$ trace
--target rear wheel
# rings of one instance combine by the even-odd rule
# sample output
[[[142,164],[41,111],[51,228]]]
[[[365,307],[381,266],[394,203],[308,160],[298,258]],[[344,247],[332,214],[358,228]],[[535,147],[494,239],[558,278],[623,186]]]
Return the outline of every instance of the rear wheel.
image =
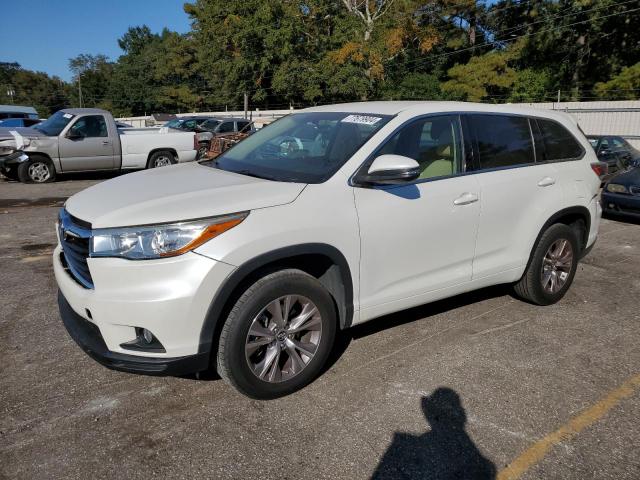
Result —
[[[19,180],[24,183],[47,183],[55,180],[56,173],[52,162],[46,157],[39,155],[30,155],[29,160],[23,162],[18,165],[17,174]]]
[[[523,299],[539,305],[548,305],[558,302],[567,292],[574,278],[579,258],[580,248],[575,230],[565,224],[556,224],[549,227],[540,237],[526,271],[520,281],[516,283],[514,288],[517,295]]]
[[[248,288],[235,304],[225,322],[220,337],[217,360],[218,374],[242,393],[253,398],[262,399],[274,398],[289,394],[305,386],[315,378],[327,360],[335,337],[336,323],[336,311],[331,296],[318,280],[302,271],[290,269],[281,271],[265,276]]]
[[[154,168],[172,165],[177,162],[173,153],[167,150],[162,150],[153,153],[150,157],[148,163],[147,168]]]

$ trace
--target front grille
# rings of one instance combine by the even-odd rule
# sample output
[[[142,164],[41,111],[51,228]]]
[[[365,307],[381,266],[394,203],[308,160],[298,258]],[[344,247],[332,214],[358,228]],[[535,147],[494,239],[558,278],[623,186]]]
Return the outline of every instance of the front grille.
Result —
[[[59,223],[59,234],[62,251],[67,269],[77,282],[86,288],[93,288],[93,282],[87,262],[89,256],[90,250],[89,244],[91,235],[90,224],[83,221],[79,221],[70,215],[63,209],[60,214]]]

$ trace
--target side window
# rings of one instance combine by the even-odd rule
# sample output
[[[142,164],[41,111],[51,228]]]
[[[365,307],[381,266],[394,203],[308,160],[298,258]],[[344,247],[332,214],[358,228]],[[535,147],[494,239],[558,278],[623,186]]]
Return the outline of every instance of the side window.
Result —
[[[543,161],[553,161],[577,158],[583,156],[583,148],[571,133],[562,125],[554,121],[542,119],[537,119],[544,146]],[[607,148],[603,139],[600,149]]]
[[[535,163],[535,158],[533,144],[529,121],[526,117],[499,115],[483,115],[471,114],[469,118],[469,124],[477,144],[480,169],[488,169]]]
[[[237,123],[237,127],[238,131],[244,131],[242,130],[246,128],[249,123],[250,122],[244,121],[238,121]]]
[[[88,138],[95,137],[108,137],[107,126],[103,116],[101,115],[91,115],[79,118],[70,129],[70,132],[79,134],[80,136]]]
[[[223,122],[220,126],[218,132],[221,133],[226,133],[233,132],[234,130],[234,122],[230,121],[232,122]]]
[[[207,120],[202,126],[203,128],[211,131],[215,129],[215,127],[217,127],[220,122],[216,120]]]
[[[420,179],[433,178],[452,175],[461,172],[462,146],[460,124],[457,116],[439,116],[435,117],[428,117],[405,126],[388,140],[378,154],[396,154],[412,158],[419,163],[421,172]]]
[[[183,128],[185,129],[189,129],[189,130],[197,128],[196,127],[196,120],[186,120],[182,125]]]

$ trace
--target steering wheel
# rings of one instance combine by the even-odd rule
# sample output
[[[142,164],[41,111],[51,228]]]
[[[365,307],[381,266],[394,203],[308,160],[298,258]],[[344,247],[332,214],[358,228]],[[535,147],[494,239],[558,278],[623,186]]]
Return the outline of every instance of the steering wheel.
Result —
[[[283,138],[279,145],[280,149],[280,153],[285,156],[289,156],[303,150],[304,148],[302,141],[298,137],[289,136]]]

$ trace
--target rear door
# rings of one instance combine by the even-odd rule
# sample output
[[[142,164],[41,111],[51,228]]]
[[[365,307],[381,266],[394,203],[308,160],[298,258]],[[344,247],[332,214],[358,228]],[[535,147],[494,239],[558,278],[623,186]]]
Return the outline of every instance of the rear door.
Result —
[[[117,148],[114,144],[113,137],[110,137],[105,117],[101,114],[79,116],[75,121],[59,138],[59,152],[61,165],[64,172],[91,170],[113,169],[118,167],[119,161],[116,154]]]
[[[481,212],[473,268],[473,278],[477,279],[520,267],[528,261],[532,239],[536,238],[540,227],[557,209],[562,199],[562,188],[558,185],[554,163],[536,162],[533,130],[529,119],[523,116],[496,114],[474,114],[466,115],[467,130],[474,143],[474,167],[481,191]]]

